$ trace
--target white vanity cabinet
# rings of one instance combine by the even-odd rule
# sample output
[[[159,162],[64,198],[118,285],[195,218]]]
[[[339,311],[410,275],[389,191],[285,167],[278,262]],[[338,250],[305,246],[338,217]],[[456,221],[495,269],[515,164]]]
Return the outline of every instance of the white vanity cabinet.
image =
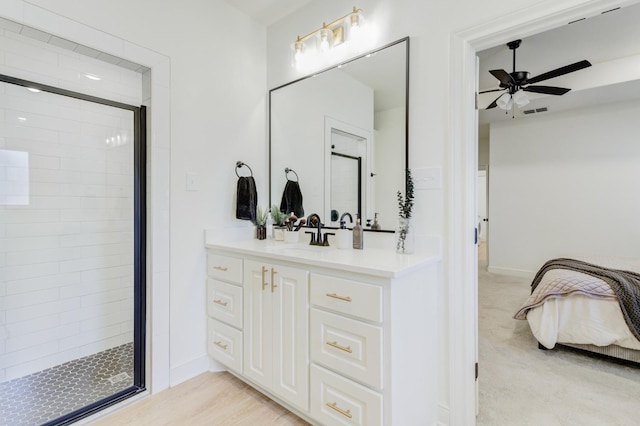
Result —
[[[238,376],[313,424],[326,425],[412,425],[435,424],[437,419],[437,315],[439,257],[423,255],[397,255],[393,251],[371,249],[346,251],[329,248],[286,245],[256,241],[207,245],[211,254],[242,258],[242,328],[242,369],[233,371]],[[226,301],[221,292],[220,301]]]
[[[244,339],[244,372],[245,376],[275,393],[279,397],[304,411],[308,410],[308,283],[308,271],[267,262],[246,260],[244,264],[245,281],[244,286],[244,320],[245,324]]]

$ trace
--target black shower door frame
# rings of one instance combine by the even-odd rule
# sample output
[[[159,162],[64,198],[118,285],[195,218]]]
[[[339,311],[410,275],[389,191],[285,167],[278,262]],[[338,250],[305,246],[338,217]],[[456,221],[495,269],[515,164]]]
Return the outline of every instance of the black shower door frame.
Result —
[[[42,426],[67,425],[98,412],[146,390],[146,349],[145,345],[146,339],[146,141],[146,107],[130,105],[86,94],[9,76],[0,74],[0,82],[31,88],[50,93],[117,108],[133,112],[134,126],[134,274],[134,320],[133,329],[134,339],[133,356],[134,362],[133,385],[121,391],[47,423]]]

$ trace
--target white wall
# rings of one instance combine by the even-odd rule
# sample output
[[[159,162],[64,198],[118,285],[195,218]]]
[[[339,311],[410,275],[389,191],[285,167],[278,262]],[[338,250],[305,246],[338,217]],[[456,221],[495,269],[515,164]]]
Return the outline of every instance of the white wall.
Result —
[[[0,164],[0,217],[0,380],[9,380],[126,343],[133,341],[133,144],[133,112],[43,92],[34,94],[23,87],[2,83],[0,89],[0,153],[23,153],[27,162],[21,171],[6,163]],[[5,30],[0,30],[0,73],[139,106],[142,96],[142,76],[135,72]],[[100,82],[84,78],[84,72],[102,76]],[[19,201],[7,193],[18,187],[22,196]],[[120,135],[119,143],[106,144],[106,138]]]
[[[163,199],[171,199],[170,217],[159,217],[159,223],[171,223],[171,257],[165,260],[165,264],[170,264],[171,290],[169,297],[170,311],[154,313],[170,320],[170,352],[171,382],[175,384],[209,368],[205,344],[205,256],[203,232],[205,228],[251,226],[234,218],[235,162],[241,159],[253,168],[261,201],[267,198],[267,175],[265,45],[266,32],[264,27],[221,1],[190,0],[181,2],[134,1],[116,0],[107,2],[96,0],[79,2],[72,0],[31,0],[33,4],[168,56],[171,61],[171,117],[171,144],[170,193],[162,194]],[[195,173],[199,190],[186,192],[186,172]]]
[[[640,253],[640,223],[637,219],[640,212],[640,194],[637,189],[640,178],[640,145],[637,140],[640,133],[640,101],[619,103],[495,123],[491,126],[491,155],[490,200],[491,222],[489,242],[490,270],[497,272],[533,274],[547,260],[556,257],[584,254],[591,255],[638,257]]]
[[[381,229],[394,229],[398,226],[397,219],[398,212],[397,201],[397,191],[405,192],[405,174],[404,167],[399,168],[385,168],[385,164],[405,164],[404,150],[396,148],[405,141],[405,108],[394,108],[383,111],[375,112],[375,157],[373,171],[377,175],[373,178],[366,176],[373,181],[375,190],[375,205]]]

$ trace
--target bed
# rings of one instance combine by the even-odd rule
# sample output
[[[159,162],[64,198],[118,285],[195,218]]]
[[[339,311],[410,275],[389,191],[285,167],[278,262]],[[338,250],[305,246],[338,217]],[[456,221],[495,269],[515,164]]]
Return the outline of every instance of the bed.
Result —
[[[527,320],[532,332],[542,349],[552,349],[558,344],[633,362],[640,363],[640,259],[605,257],[576,257],[570,258],[553,259],[543,265],[532,282],[532,293],[513,317],[517,319]]]

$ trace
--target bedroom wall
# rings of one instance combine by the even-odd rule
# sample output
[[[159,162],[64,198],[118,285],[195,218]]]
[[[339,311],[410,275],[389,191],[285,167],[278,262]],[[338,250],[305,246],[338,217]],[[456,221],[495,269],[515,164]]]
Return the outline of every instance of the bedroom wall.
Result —
[[[636,219],[640,213],[640,194],[636,185],[640,180],[640,145],[637,138],[640,133],[640,101],[612,104],[492,124],[490,143],[490,200],[491,222],[489,241],[489,268],[492,272],[533,275],[543,262],[553,257],[582,254],[635,257],[640,256],[640,222]]]

